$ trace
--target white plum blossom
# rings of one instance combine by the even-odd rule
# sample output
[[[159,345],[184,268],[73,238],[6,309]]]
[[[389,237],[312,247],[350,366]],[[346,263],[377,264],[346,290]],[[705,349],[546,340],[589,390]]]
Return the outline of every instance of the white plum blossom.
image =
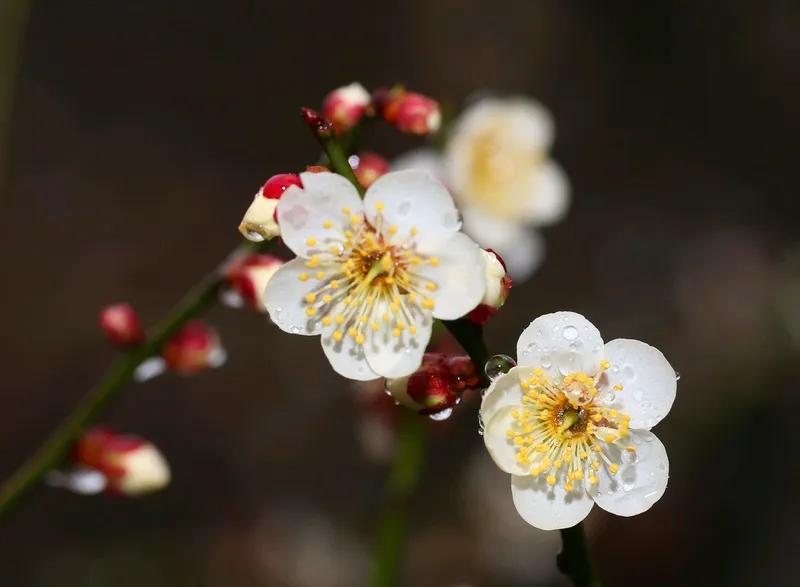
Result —
[[[457,319],[477,306],[485,294],[484,263],[480,248],[460,230],[461,221],[450,195],[442,184],[426,172],[412,170],[385,174],[372,184],[362,201],[354,187],[344,177],[330,172],[300,174],[303,187],[288,187],[276,209],[283,240],[298,257],[282,266],[270,280],[263,296],[271,319],[285,332],[306,335],[321,335],[322,347],[334,370],[349,379],[362,380],[410,375],[418,368],[431,335],[433,319]]]
[[[443,156],[429,150],[414,151],[395,162],[395,169],[421,168],[438,174],[452,190],[463,216],[465,231],[483,246],[497,251],[505,260],[514,279],[524,279],[536,269],[543,255],[543,241],[539,233],[532,228],[557,222],[565,215],[569,201],[569,186],[564,171],[548,156],[554,137],[554,125],[551,115],[540,103],[525,97],[482,99],[466,109],[453,125]]]
[[[485,444],[493,460],[503,471],[512,475],[512,498],[519,513],[530,525],[547,530],[571,527],[585,518],[595,503],[604,510],[624,517],[646,512],[663,494],[667,486],[669,462],[663,444],[649,430],[667,415],[675,398],[678,377],[660,350],[636,340],[616,339],[604,344],[598,329],[582,316],[571,312],[558,312],[538,317],[522,332],[517,345],[518,365],[492,382],[483,399],[480,410]]]

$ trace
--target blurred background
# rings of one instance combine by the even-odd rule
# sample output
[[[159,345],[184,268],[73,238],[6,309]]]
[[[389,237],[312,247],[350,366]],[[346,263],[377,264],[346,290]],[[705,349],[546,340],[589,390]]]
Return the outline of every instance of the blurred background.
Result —
[[[571,179],[574,199],[566,221],[546,230],[547,256],[534,278],[514,288],[506,308],[486,327],[491,350],[512,353],[518,334],[533,317],[562,308],[585,313],[605,336],[643,339],[661,349],[681,375],[676,406],[656,431],[669,451],[672,477],[665,497],[644,515],[624,520],[595,509],[586,522],[593,553],[607,585],[789,585],[800,580],[797,493],[800,465],[793,450],[799,439],[800,251],[795,179],[800,123],[800,4],[787,0],[709,2],[461,1],[349,2],[225,2],[162,0],[83,2],[34,0],[24,34],[5,153],[0,259],[6,272],[0,299],[3,306],[0,477],[8,476],[100,376],[114,356],[96,327],[96,311],[105,303],[128,300],[150,324],[240,240],[236,227],[255,190],[273,173],[302,169],[317,159],[318,148],[296,114],[300,105],[318,106],[328,90],[356,79],[368,87],[402,81],[414,89],[460,104],[477,91],[532,95],[552,109],[558,123],[554,155]],[[332,374],[315,340],[284,335],[256,314],[216,307],[210,314],[231,357],[224,368],[189,378],[168,375],[130,389],[109,411],[105,422],[153,440],[167,455],[175,475],[169,489],[143,500],[79,497],[60,490],[41,491],[0,524],[0,582],[5,586],[202,586],[352,587],[364,580],[387,465],[363,443],[365,411],[350,383]],[[503,587],[564,585],[553,564],[560,537],[528,527],[515,513],[506,476],[492,464],[478,435],[474,397],[444,423],[430,422],[430,454],[412,504],[411,531],[402,584],[424,587]],[[392,157],[420,142],[380,129],[366,145]]]

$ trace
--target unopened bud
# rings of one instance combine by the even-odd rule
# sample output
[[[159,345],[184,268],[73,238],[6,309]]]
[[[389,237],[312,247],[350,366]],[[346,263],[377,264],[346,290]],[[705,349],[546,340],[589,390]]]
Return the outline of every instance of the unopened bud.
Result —
[[[144,336],[139,319],[135,311],[131,305],[127,303],[121,303],[117,304],[109,305],[101,309],[99,316],[99,323],[108,340],[113,344],[121,346],[130,346],[135,345],[143,341]]]
[[[389,162],[381,156],[371,152],[365,152],[350,156],[348,161],[354,172],[357,179],[363,188],[367,188],[377,179],[389,171],[390,167]]]
[[[240,233],[247,239],[254,242],[259,242],[273,238],[280,234],[276,213],[277,203],[287,189],[292,186],[303,187],[298,174],[277,174],[269,179],[254,197],[253,201],[247,210],[239,227]]]
[[[272,277],[285,262],[275,256],[264,254],[253,254],[244,256],[233,263],[226,273],[226,286],[223,291],[222,298],[229,306],[238,307],[244,305],[251,309],[263,313],[267,311],[264,305],[263,294],[267,284]]]
[[[99,472],[105,477],[106,482],[105,489],[110,492],[128,496],[138,496],[157,491],[167,486],[170,480],[169,466],[160,451],[152,444],[143,439],[134,436],[120,435],[105,427],[95,427],[86,432],[76,444],[75,453],[75,461],[79,467]]]
[[[435,414],[453,407],[460,401],[463,391],[477,386],[480,381],[472,364],[468,357],[446,357],[439,353],[426,353],[419,369],[408,377],[386,380],[386,389],[398,403],[426,415]]]
[[[345,132],[357,125],[370,106],[371,100],[370,93],[360,84],[356,82],[340,87],[327,94],[323,102],[322,113],[325,118],[331,121],[337,133]]]
[[[401,85],[390,88],[377,89],[373,97],[379,115],[390,124],[394,125],[401,132],[420,135],[430,134],[439,130],[441,123],[441,114],[438,102],[422,94],[407,91]]]
[[[510,291],[512,281],[506,270],[505,264],[500,256],[492,250],[482,250],[484,259],[486,287],[485,294],[480,304],[467,315],[468,319],[477,324],[485,324],[504,304]]]
[[[203,321],[195,320],[187,323],[165,344],[162,350],[162,356],[169,368],[181,374],[188,375],[202,371],[206,369],[220,366],[224,363],[226,356],[225,352],[221,345],[219,337],[215,330]]]

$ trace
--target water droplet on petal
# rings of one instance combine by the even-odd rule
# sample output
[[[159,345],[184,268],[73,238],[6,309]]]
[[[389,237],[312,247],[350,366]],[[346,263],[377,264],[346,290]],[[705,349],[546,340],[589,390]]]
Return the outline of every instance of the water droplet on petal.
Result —
[[[675,372],[675,377],[676,381],[679,381],[681,377],[680,373],[676,371]]]
[[[459,212],[456,210],[450,210],[445,213],[443,219],[443,227],[448,230],[457,230],[461,227],[462,221]]]
[[[411,205],[410,201],[404,201],[398,206],[397,211],[398,215],[402,217],[407,216],[411,211]]]
[[[167,368],[167,363],[162,357],[152,357],[142,362],[135,370],[133,376],[134,381],[141,383],[145,382],[165,372]]]
[[[484,367],[485,373],[490,380],[494,380],[506,373],[516,366],[514,359],[507,355],[498,354],[493,356],[488,359]]]
[[[563,337],[568,340],[575,340],[578,336],[578,330],[573,326],[568,326],[563,329],[562,334]]]
[[[261,242],[265,240],[265,238],[261,233],[254,231],[247,231],[247,239],[253,242]]]
[[[549,369],[552,365],[552,361],[549,355],[545,355],[541,357],[541,367],[545,369]]]
[[[634,450],[626,449],[622,451],[621,459],[624,463],[628,464],[632,464],[638,462],[638,453]]]
[[[446,420],[451,416],[453,412],[453,408],[447,408],[440,411],[429,415],[429,419],[436,421],[442,421]]]
[[[479,412],[478,417],[478,434],[479,436],[483,436],[485,431],[485,425],[482,417]]]
[[[607,405],[610,405],[614,403],[616,398],[616,394],[612,391],[609,391],[604,394],[603,394],[601,400],[602,398],[603,403]]]
[[[632,490],[635,486],[634,483],[629,482],[625,482],[622,486],[624,492],[628,492]]]
[[[300,332],[300,328],[296,326],[292,326],[290,330],[292,334],[299,334]]]

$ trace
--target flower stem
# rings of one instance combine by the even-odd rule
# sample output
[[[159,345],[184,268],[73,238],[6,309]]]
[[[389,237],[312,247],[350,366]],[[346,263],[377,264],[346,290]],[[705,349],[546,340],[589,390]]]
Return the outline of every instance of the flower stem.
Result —
[[[362,198],[365,191],[355,176],[354,172],[348,161],[347,151],[342,143],[337,137],[331,123],[314,110],[307,108],[301,108],[301,117],[312,132],[327,156],[331,169],[351,182]],[[353,129],[353,134],[359,131],[357,129]]]
[[[401,429],[399,433],[399,440],[385,492],[382,511],[379,519],[372,561],[369,586],[374,587],[390,587],[397,584],[400,564],[404,549],[407,526],[408,503],[418,483],[425,452],[425,433],[421,417],[409,410],[403,409]]]
[[[483,327],[465,319],[460,319],[451,321],[442,321],[453,336],[467,353],[474,364],[483,386],[488,386],[490,382],[485,372],[485,366],[490,356],[483,338]]]
[[[143,361],[158,353],[166,341],[190,319],[200,314],[216,301],[223,274],[231,259],[241,254],[264,248],[264,243],[257,245],[247,243],[240,246],[218,267],[198,283],[184,296],[155,328],[146,341],[119,358],[102,380],[82,398],[70,414],[30,458],[0,487],[0,516],[7,514],[20,500],[34,488],[48,471],[59,464],[83,430],[100,416],[111,400],[117,396],[131,380],[136,369]]]
[[[601,587],[602,583],[595,572],[590,558],[582,522],[572,527],[561,530],[562,544],[562,552],[557,555],[557,566],[562,573],[570,578],[576,587]]]

